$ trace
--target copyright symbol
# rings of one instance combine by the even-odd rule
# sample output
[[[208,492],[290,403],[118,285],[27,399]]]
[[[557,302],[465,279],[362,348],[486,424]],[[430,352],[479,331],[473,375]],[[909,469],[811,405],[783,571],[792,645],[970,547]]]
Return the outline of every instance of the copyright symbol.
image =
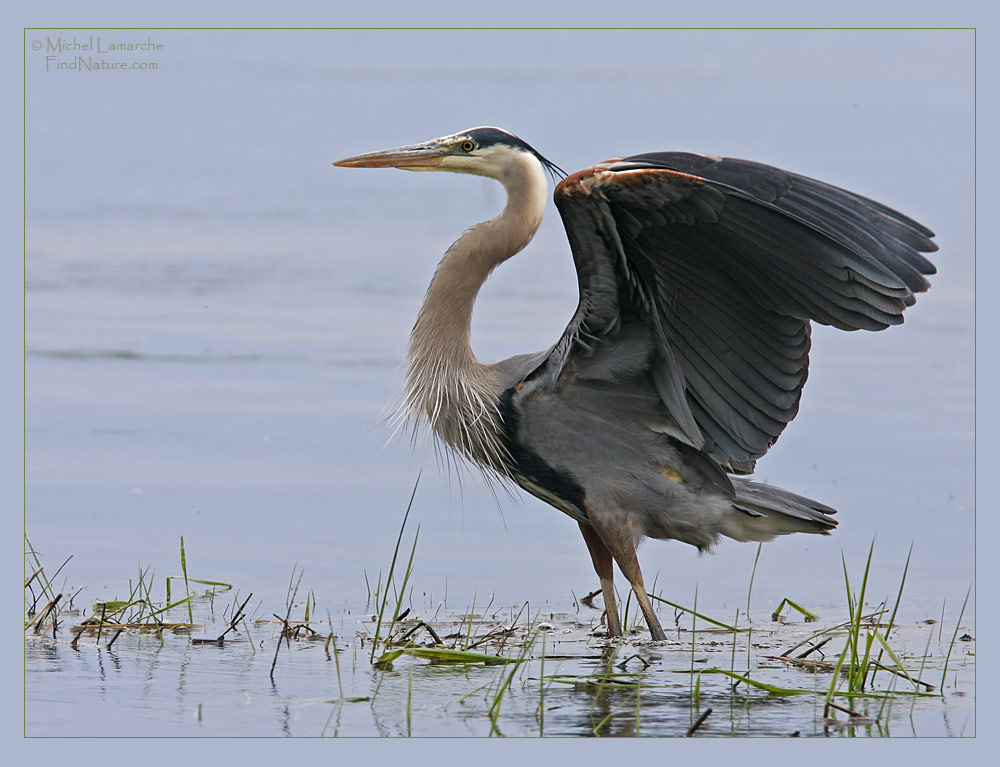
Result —
[[[42,42],[38,40],[36,40],[31,42],[31,48],[35,51],[39,51],[42,47]]]

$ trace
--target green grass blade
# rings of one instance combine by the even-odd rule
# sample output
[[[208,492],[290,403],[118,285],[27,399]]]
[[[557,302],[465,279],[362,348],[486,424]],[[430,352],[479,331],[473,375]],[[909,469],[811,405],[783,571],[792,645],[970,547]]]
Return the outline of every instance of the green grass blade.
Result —
[[[404,654],[405,650],[403,649],[395,649],[386,652],[381,656],[379,657],[378,661],[373,661],[373,665],[374,665],[381,670],[388,670],[393,662]]]
[[[906,670],[902,662],[889,645],[887,641],[877,629],[872,632],[875,639],[892,660],[898,672],[914,685],[915,689],[919,689],[917,681],[912,678]]]
[[[815,694],[815,690],[810,690],[791,688],[785,688],[772,685],[753,679],[748,676],[742,675],[719,668],[703,669],[698,673],[718,673],[737,680],[755,688],[764,690],[773,695],[782,696],[788,696],[806,694]]]
[[[851,637],[848,636],[843,650],[838,656],[836,665],[833,672],[829,688],[826,695],[826,701],[831,702],[837,693],[837,689],[845,659],[849,654],[851,646]]]
[[[513,663],[515,659],[490,654],[464,650],[434,647],[407,646],[399,648],[399,652],[429,661],[436,664],[474,664],[497,665]]]
[[[789,598],[785,596],[772,614],[772,621],[776,622],[780,619],[780,615],[786,604],[791,608],[804,616],[805,622],[815,622],[819,620],[819,616],[800,605]]]
[[[186,564],[186,556],[183,535],[180,538],[180,547],[181,565],[182,573],[185,585],[185,592],[187,597],[190,598],[187,569]],[[193,623],[193,608],[190,601],[188,602],[189,622]]]
[[[956,641],[961,622],[971,594],[972,585],[971,583],[968,589],[954,629],[945,660],[942,675],[941,684],[939,689],[942,695],[944,695],[945,681],[952,650]]]
[[[716,620],[690,609],[661,597],[649,593],[650,598],[669,605],[683,612],[691,614],[700,619],[720,628],[735,632],[745,632],[749,630],[735,627]]]
[[[502,700],[506,692],[510,687],[518,671],[526,661],[529,652],[534,643],[534,637],[531,642],[526,642],[521,649],[519,656],[515,659],[497,659],[506,662],[514,661],[510,673],[506,675],[498,691],[488,712],[488,715],[491,723],[490,736],[501,734],[497,726],[497,722],[499,718]]]
[[[901,601],[904,587],[912,554],[913,545],[912,542],[909,548],[897,594],[896,599],[885,630],[885,638],[888,638],[895,624],[896,617]],[[875,677],[879,670],[877,665],[872,674],[872,683],[874,684]],[[879,656],[876,660],[877,664],[881,663],[882,657],[882,652],[880,651]]]
[[[758,546],[749,582],[747,596],[746,613],[748,621],[752,621],[750,614],[750,609],[751,597],[756,571],[762,550],[762,543],[758,543]]]
[[[383,591],[377,617],[376,630],[369,661],[374,663],[375,651],[380,638],[380,632],[387,603],[389,586],[391,582],[405,528],[416,494],[420,479],[420,473],[418,473],[399,531],[392,558],[389,571]]]

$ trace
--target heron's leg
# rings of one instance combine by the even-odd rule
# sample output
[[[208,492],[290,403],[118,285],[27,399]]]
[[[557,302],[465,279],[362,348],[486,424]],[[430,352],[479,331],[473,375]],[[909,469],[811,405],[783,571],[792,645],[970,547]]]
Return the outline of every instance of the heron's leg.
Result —
[[[588,525],[580,523],[580,529],[591,555],[594,568],[599,577],[603,594],[609,637],[621,636],[622,632],[614,594],[613,575],[613,563],[612,554],[594,529]]]
[[[662,628],[654,611],[645,588],[635,549],[629,546],[619,555],[614,556],[622,572],[630,583],[648,625],[652,639],[659,641],[666,640],[666,635]]]
[[[665,640],[666,636],[653,609],[645,588],[641,571],[636,554],[635,545],[618,530],[607,524],[599,512],[595,514],[592,509],[588,509],[594,533],[599,537],[606,550],[610,552],[623,574],[630,583],[649,628],[652,639],[659,641]]]

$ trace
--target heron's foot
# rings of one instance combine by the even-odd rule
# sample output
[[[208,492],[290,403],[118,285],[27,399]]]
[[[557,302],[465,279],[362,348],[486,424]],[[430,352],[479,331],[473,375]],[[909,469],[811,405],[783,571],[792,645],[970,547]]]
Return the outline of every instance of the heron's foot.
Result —
[[[666,641],[667,637],[659,622],[657,617],[650,606],[649,611],[643,610],[650,632],[651,640],[659,642]]]

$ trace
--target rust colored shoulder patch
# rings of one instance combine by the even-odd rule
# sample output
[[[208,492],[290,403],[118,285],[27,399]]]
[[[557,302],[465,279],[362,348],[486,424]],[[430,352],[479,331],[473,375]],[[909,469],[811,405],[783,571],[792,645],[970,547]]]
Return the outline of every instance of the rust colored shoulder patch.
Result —
[[[593,183],[593,177],[595,173],[595,168],[588,168],[569,175],[557,184],[554,193],[554,197],[557,201],[561,198],[569,196],[575,193],[590,194]]]
[[[556,200],[576,194],[590,195],[604,186],[612,187],[636,187],[650,184],[673,185],[680,189],[700,188],[707,184],[707,180],[699,176],[663,168],[633,168],[625,167],[618,169],[601,164],[569,175],[556,186],[554,196]]]

